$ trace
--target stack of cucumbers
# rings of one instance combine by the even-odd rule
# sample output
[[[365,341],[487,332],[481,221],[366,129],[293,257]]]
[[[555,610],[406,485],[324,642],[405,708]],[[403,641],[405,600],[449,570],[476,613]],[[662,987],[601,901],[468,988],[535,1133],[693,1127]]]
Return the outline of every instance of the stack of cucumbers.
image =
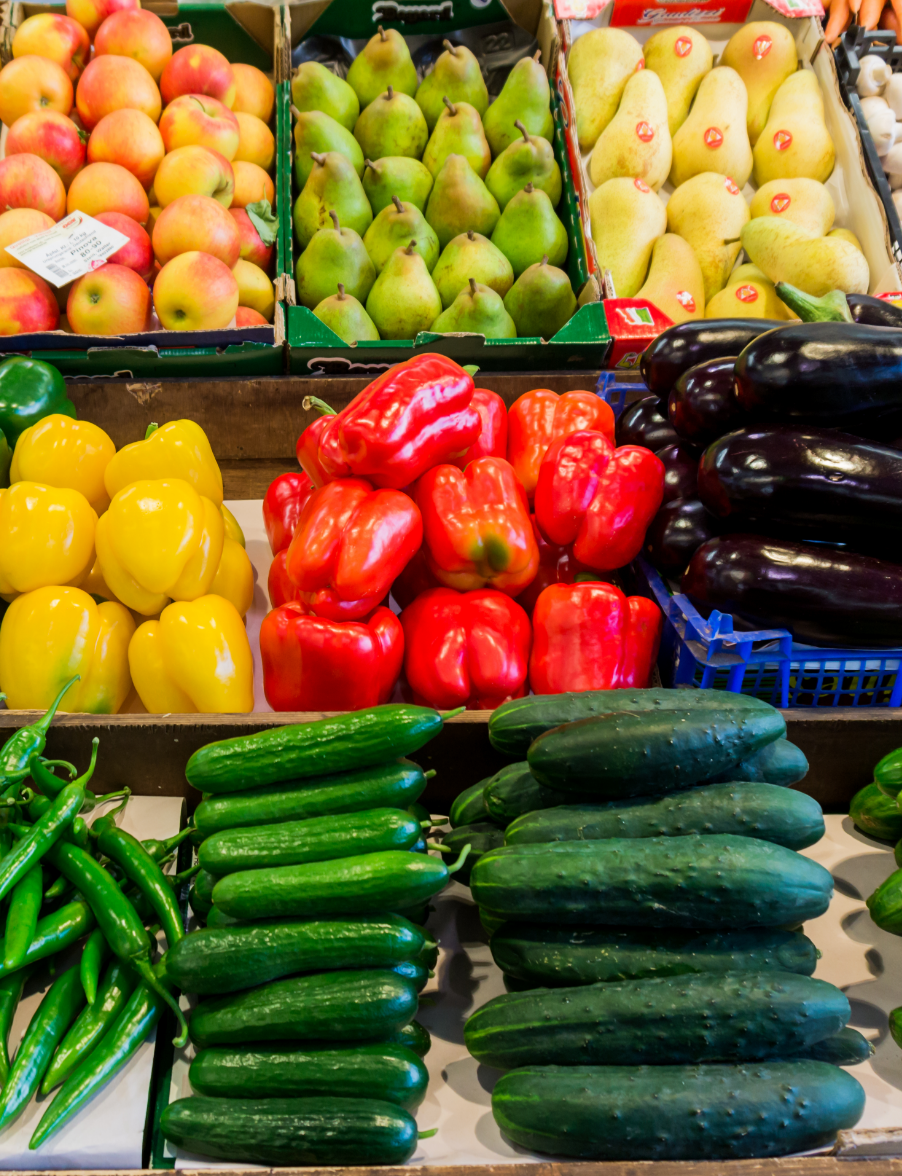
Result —
[[[162,1134],[188,1151],[209,1157],[271,1165],[358,1165],[403,1163],[416,1150],[417,1128],[411,1113],[426,1093],[428,1034],[415,1020],[419,994],[438,956],[437,942],[422,925],[428,900],[446,884],[450,870],[427,852],[423,834],[432,821],[418,803],[427,775],[408,758],[442,729],[442,715],[425,707],[388,705],[207,745],[190,757],[186,778],[205,794],[195,813],[199,867],[192,904],[206,915],[206,927],[187,936],[165,955],[166,976],[200,999],[190,1018],[190,1036],[197,1050],[189,1071],[195,1096],[174,1101],[162,1114]]]
[[[817,802],[790,787],[808,770],[803,754],[787,741],[781,713],[755,698],[717,691],[651,689],[524,698],[502,705],[489,721],[490,742],[515,762],[458,801],[450,840],[481,837],[469,882],[510,991],[474,1012],[465,1028],[466,1045],[478,1061],[506,1071],[494,1087],[493,1111],[500,1128],[517,1144],[538,1152],[596,1160],[720,1159],[782,1155],[822,1146],[861,1117],[865,1092],[844,1067],[870,1055],[867,1040],[846,1025],[851,1009],[842,991],[812,976],[818,953],[799,925],[827,911],[833,880],[826,869],[796,851],[816,843],[825,830]]]

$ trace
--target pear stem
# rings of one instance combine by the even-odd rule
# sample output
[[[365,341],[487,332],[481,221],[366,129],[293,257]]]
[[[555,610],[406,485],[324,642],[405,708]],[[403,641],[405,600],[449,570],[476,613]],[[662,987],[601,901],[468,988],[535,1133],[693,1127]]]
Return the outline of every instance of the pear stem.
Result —
[[[443,101],[446,106],[452,117],[457,115],[457,110],[455,106],[447,96],[443,96]]]
[[[519,120],[515,120],[514,125],[521,133],[523,136],[524,141],[528,144],[530,142],[528,133],[523,123]]]
[[[329,212],[330,219],[332,219],[335,231],[340,233],[341,229],[337,212],[333,208]]]
[[[290,111],[294,118],[298,120],[301,116],[301,112],[294,104],[290,104]]]
[[[542,52],[540,48],[533,54],[533,59],[535,62],[539,62],[541,58]]]
[[[387,87],[386,96],[387,101],[393,101],[394,93],[393,86],[389,84]]]
[[[469,285],[471,297],[477,295],[477,285],[475,280],[471,276],[469,279]]]
[[[542,258],[541,264],[546,266],[549,262],[549,256],[545,253]]]
[[[345,287],[343,283],[338,283],[337,286],[338,292],[337,296],[338,300],[344,300],[346,296],[345,293]]]
[[[380,25],[378,28],[378,33],[382,41],[384,42],[388,40],[387,34],[385,32],[384,28]]]
[[[317,153],[311,152],[311,158],[317,165],[323,166],[325,162],[326,158],[325,153]]]
[[[530,181],[525,185],[524,191],[531,194],[535,191],[534,185]]]
[[[468,230],[467,232],[467,236],[470,241],[474,241],[475,239],[475,235],[473,230]]]
[[[365,167],[369,168],[374,171],[376,171],[375,164],[371,160],[367,159],[365,161]]]
[[[396,208],[399,213],[404,213],[404,208],[403,204],[397,196],[393,194],[392,201]]]
[[[404,251],[407,256],[412,256],[415,251],[416,244],[417,244],[416,240],[411,240],[408,246]]]
[[[444,48],[453,56],[457,56],[457,47],[452,44],[448,39],[444,39],[443,44]]]

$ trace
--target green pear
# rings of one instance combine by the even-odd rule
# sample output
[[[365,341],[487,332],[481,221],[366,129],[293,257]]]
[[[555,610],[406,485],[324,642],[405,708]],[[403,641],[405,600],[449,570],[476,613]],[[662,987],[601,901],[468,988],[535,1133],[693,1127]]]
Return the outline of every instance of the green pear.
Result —
[[[298,259],[296,267],[297,301],[312,310],[334,292],[339,283],[353,297],[364,302],[375,280],[376,269],[359,234],[351,229],[341,227],[338,215],[333,208],[329,214],[333,227],[319,229]]]
[[[550,265],[546,254],[540,262],[530,266],[522,273],[504,298],[505,308],[516,324],[518,336],[551,339],[576,312],[577,304],[568,275],[560,268]]]
[[[417,75],[404,37],[395,29],[384,30],[380,25],[377,32],[353,61],[348,72],[347,81],[357,95],[362,110],[391,86],[397,91],[413,97],[417,89]]]
[[[451,154],[463,155],[480,178],[484,179],[490,167],[492,156],[478,111],[468,103],[460,102],[456,104],[445,98],[444,103],[446,108],[438,119],[426,146],[422,161],[435,178],[438,174],[447,158]]]
[[[426,207],[426,219],[438,235],[440,245],[443,250],[455,237],[470,230],[490,236],[498,221],[500,213],[497,202],[465,158],[460,155],[449,155],[437,176]]]
[[[394,197],[393,202],[377,215],[365,234],[363,242],[377,272],[381,271],[397,247],[405,247],[412,241],[416,241],[416,248],[423,258],[430,273],[434,269],[439,258],[439,242],[436,233],[426,221],[421,211],[413,205],[403,203],[398,197]]]
[[[469,49],[461,45],[454,45],[446,39],[443,43],[446,50],[437,59],[431,72],[426,76],[416,92],[416,100],[422,110],[431,133],[444,109],[443,98],[448,97],[452,103],[465,102],[474,107],[481,116],[485,114],[489,101],[488,91],[477,59]]]
[[[388,156],[375,161],[366,159],[363,176],[363,186],[368,198],[374,215],[392,203],[393,196],[397,195],[403,202],[413,204],[423,212],[433,185],[432,173],[419,161],[403,156]]]
[[[317,231],[330,225],[330,211],[335,210],[342,224],[363,236],[372,221],[372,212],[361,183],[354,168],[342,154],[331,152],[326,154],[312,153],[313,169],[294,205],[293,218],[296,237],[302,248],[306,248]]]
[[[419,332],[428,330],[441,312],[441,300],[422,257],[416,250],[416,241],[412,241],[405,249],[396,249],[375,281],[366,303],[366,310],[383,339],[414,339]]]
[[[360,112],[359,100],[352,87],[319,62],[307,61],[298,66],[291,84],[291,99],[294,107],[301,111],[320,111],[332,117],[349,131],[353,130]]]
[[[352,165],[358,177],[364,173],[364,155],[354,135],[329,115],[318,111],[301,111],[291,107],[296,120],[294,128],[295,156],[295,176],[299,190],[303,188],[313,168],[311,154],[334,152],[342,154]]]
[[[503,298],[514,282],[513,270],[509,261],[486,237],[471,230],[454,238],[444,250],[432,273],[433,278],[442,300],[443,308],[448,309],[459,293],[466,288],[471,277],[479,283],[492,289]]]
[[[486,177],[486,185],[497,201],[502,211],[513,196],[529,183],[547,193],[554,207],[560,202],[562,190],[561,173],[550,142],[539,136],[530,136],[521,120],[517,119],[514,124],[520,134],[493,162]]]
[[[338,283],[337,293],[322,300],[313,310],[314,315],[350,346],[363,341],[377,341],[381,338],[375,325],[357,298],[345,292],[344,283]]]
[[[374,160],[387,156],[404,156],[420,160],[428,139],[428,131],[422,112],[416,102],[406,94],[395,91],[390,85],[386,90],[362,111],[354,129],[354,135],[364,153],[364,157]]]
[[[484,116],[484,128],[493,156],[497,158],[520,134],[515,122],[522,122],[528,133],[552,141],[554,124],[550,108],[551,91],[545,71],[539,63],[541,51],[537,51],[534,56],[521,59],[511,70],[497,99],[489,107]]]
[[[502,298],[492,288],[478,283],[471,277],[468,283],[455,299],[451,306],[438,317],[431,326],[434,333],[473,333],[483,335],[487,338],[501,339],[516,338],[517,330],[514,321],[505,308]]]
[[[567,259],[568,241],[566,229],[555,213],[548,195],[530,183],[520,192],[513,196],[502,213],[492,235],[492,242],[507,256],[517,277],[546,255],[553,266],[560,265]]]

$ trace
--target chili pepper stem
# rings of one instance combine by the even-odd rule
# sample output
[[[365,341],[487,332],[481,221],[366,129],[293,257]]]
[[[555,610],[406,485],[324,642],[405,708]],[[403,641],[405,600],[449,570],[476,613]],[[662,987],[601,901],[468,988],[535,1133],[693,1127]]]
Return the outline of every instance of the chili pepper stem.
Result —
[[[63,768],[68,771],[70,780],[74,779],[78,773],[77,768],[69,762],[64,760],[52,760],[39,757],[43,765],[51,770],[58,767]]]
[[[188,1025],[184,1014],[177,1001],[156,976],[149,960],[145,957],[138,957],[131,960],[132,965],[138,973],[146,987],[163,1000],[170,1007],[177,1019],[179,1030],[178,1034],[173,1040],[173,1045],[177,1048],[182,1048],[188,1041]]]
[[[80,675],[74,675],[61,689],[59,693],[49,709],[43,717],[31,725],[32,729],[42,733],[46,733],[65,695],[68,691],[76,682],[80,681]]]
[[[168,852],[170,852],[177,848],[183,841],[195,831],[194,825],[188,825],[177,834],[165,841],[165,845]]]
[[[440,1128],[436,1127],[422,1132],[418,1132],[418,1139],[426,1139],[435,1136]]]
[[[460,714],[466,712],[466,706],[460,706],[460,707],[447,711],[442,714],[442,718],[443,722]]]
[[[433,778],[437,775],[437,771],[434,769],[430,769],[423,773],[426,780]]]
[[[203,869],[199,863],[179,873],[171,876],[167,879],[175,886],[181,885],[184,882],[193,877]]]
[[[305,411],[309,411],[314,408],[318,410],[321,415],[337,415],[336,410],[320,398],[312,396],[305,396],[302,402],[302,407]]]
[[[472,848],[472,843],[467,843],[463,848],[456,862],[449,867],[448,868],[448,873],[452,874],[458,871],[464,864]]]

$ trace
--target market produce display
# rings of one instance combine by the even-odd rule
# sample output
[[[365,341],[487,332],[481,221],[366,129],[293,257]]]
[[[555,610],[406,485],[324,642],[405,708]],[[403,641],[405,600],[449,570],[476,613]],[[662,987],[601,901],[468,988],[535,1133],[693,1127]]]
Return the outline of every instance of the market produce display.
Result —
[[[420,80],[402,33],[381,27],[352,62],[345,81],[315,59],[301,63],[291,81],[296,197],[293,215],[296,240],[301,251],[296,264],[297,299],[347,344],[385,339],[414,339],[419,332],[473,332],[489,338],[553,337],[575,312],[577,303],[565,266],[569,249],[568,233],[559,215],[563,177],[552,146],[554,132],[549,81],[538,52],[515,63],[500,92],[491,101],[479,62],[468,47],[446,40],[430,71]]]
[[[275,301],[270,271],[278,221],[273,217],[275,138],[271,126],[275,92],[267,76],[255,67],[230,61],[210,45],[190,44],[173,52],[170,31],[159,17],[133,0],[112,7],[70,0],[65,13],[42,13],[24,18],[12,37],[12,59],[0,71],[0,120],[8,127],[4,159],[0,161],[0,248],[0,334],[9,335],[66,329],[76,334],[117,336],[152,330],[202,330],[263,325],[273,320]],[[121,245],[102,266],[55,287],[7,251],[7,247],[41,233],[74,212],[84,213],[121,234]]]
[[[893,194],[893,202],[898,213],[902,207],[902,196],[896,194],[902,187],[902,147],[895,146],[902,126],[897,120],[902,114],[902,76],[893,74],[891,64],[874,54],[866,54],[860,60],[860,71],[856,85],[867,127]],[[893,9],[888,5],[886,11],[894,17]],[[898,25],[894,30],[898,40],[899,32]]]

